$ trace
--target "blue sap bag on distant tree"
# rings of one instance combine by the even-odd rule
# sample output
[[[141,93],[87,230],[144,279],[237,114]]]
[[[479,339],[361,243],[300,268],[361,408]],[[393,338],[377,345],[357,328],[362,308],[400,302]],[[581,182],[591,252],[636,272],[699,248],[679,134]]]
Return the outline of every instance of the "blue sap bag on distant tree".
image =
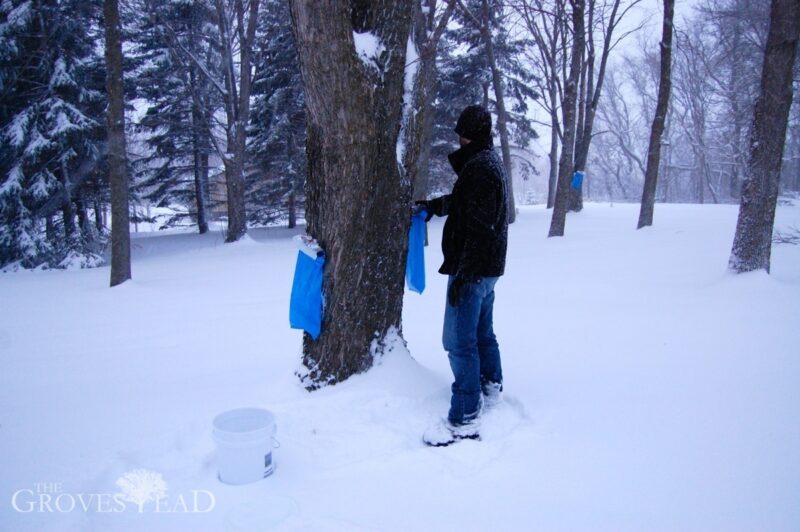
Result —
[[[425,288],[425,275],[424,252],[426,229],[426,221],[427,213],[424,209],[412,216],[409,232],[409,237],[406,270],[406,280],[408,288],[413,291],[421,294]]]
[[[298,254],[290,300],[290,327],[304,330],[315,340],[320,336],[321,330],[323,307],[323,298],[322,289],[325,258],[324,253],[313,240],[307,238]]]
[[[580,189],[582,185],[585,174],[583,171],[576,171],[571,182],[571,188],[576,189]]]

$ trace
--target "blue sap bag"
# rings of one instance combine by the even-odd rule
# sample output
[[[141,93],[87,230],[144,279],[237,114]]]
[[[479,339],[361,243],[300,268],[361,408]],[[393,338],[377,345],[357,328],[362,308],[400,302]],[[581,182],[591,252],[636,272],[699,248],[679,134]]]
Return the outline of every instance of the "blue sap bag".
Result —
[[[409,232],[409,238],[406,271],[406,281],[409,289],[420,294],[425,290],[425,275],[424,254],[426,218],[427,214],[424,209],[412,216]]]
[[[290,328],[305,330],[315,340],[319,337],[321,330],[323,307],[322,287],[325,258],[324,253],[319,253],[315,259],[303,251],[299,251],[296,266],[290,300]]]
[[[571,182],[571,188],[576,189],[580,189],[582,185],[585,174],[583,171],[576,171]]]

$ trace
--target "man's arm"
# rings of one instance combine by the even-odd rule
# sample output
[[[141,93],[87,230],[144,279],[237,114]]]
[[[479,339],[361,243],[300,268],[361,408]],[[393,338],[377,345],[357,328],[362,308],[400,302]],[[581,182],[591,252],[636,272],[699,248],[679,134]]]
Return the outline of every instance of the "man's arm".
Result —
[[[422,206],[429,212],[429,220],[431,215],[442,216],[446,216],[449,214],[452,198],[452,194],[448,194],[430,200],[418,201],[415,203]]]

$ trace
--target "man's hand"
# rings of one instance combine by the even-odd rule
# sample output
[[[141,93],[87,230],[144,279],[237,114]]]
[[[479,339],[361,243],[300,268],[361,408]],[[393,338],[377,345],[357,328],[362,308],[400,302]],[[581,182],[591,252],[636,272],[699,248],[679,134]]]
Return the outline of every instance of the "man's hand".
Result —
[[[426,200],[419,200],[415,201],[415,205],[411,214],[416,215],[424,209],[426,213],[426,217],[425,221],[428,222],[435,215],[430,205],[430,202]]]

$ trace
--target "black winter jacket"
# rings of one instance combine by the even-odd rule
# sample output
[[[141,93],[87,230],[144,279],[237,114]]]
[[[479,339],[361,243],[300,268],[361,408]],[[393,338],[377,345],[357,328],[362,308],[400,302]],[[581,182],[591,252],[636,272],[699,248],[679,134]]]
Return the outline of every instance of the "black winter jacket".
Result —
[[[439,270],[442,274],[459,276],[473,282],[479,277],[497,277],[504,273],[506,256],[508,223],[507,214],[507,197],[504,165],[495,151],[490,138],[484,141],[473,141],[447,156],[458,177],[451,194],[439,197],[429,201],[428,205],[434,214],[448,217],[443,230],[442,245],[444,262]]]

